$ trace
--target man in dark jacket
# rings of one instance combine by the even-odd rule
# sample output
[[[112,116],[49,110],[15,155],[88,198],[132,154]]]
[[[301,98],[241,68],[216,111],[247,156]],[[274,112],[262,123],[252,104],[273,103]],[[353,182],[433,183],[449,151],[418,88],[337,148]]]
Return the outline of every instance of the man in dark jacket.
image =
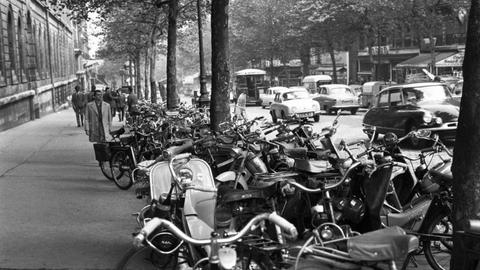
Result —
[[[74,111],[76,115],[77,127],[79,127],[83,126],[84,122],[85,107],[87,102],[86,103],[86,98],[84,94],[81,90],[79,85],[75,85],[75,93],[72,94],[72,106]]]

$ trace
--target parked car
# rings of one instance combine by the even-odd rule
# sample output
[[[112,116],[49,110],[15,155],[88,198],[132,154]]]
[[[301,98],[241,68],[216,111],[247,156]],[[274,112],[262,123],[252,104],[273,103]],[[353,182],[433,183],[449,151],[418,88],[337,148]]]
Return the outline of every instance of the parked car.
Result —
[[[459,108],[446,85],[441,83],[432,82],[428,83],[417,83],[392,86],[381,91],[377,96],[377,104],[364,114],[363,125],[367,127],[376,127],[377,135],[392,132],[399,136],[403,136],[407,133],[413,130],[426,129],[438,134],[443,140],[451,140],[455,138],[456,131],[459,113]],[[414,145],[418,143],[418,140],[411,140]]]
[[[329,114],[335,113],[339,110],[347,110],[351,112],[351,114],[356,114],[360,106],[358,101],[358,97],[354,93],[349,86],[342,84],[328,84],[326,85],[320,85],[318,90],[319,92],[318,94],[314,94],[313,99],[319,103],[321,109],[325,110]]]
[[[396,84],[395,82],[375,81],[371,81],[363,84],[361,94],[359,95],[359,99],[360,107],[364,108],[368,108],[372,107],[375,102],[375,99],[377,95],[381,90],[386,88],[390,86],[392,86],[392,84]]]
[[[320,108],[318,102],[314,101],[310,96],[308,92],[305,88],[299,87],[293,87],[295,88],[290,88],[286,91],[277,93],[275,96],[274,100],[270,107],[270,113],[272,117],[272,122],[277,122],[277,119],[282,118],[280,119],[301,118],[308,118],[312,117],[314,121],[319,122],[320,116]]]
[[[327,75],[310,75],[303,78],[302,82],[304,87],[312,94],[318,93],[318,88],[320,85],[329,84],[333,81],[332,80],[331,76]]]
[[[265,90],[264,93],[260,94],[260,97],[262,101],[262,108],[267,108],[265,107],[270,106],[274,99],[276,94],[280,92],[288,91],[288,88],[286,87],[282,87],[279,86],[275,87],[270,87]]]

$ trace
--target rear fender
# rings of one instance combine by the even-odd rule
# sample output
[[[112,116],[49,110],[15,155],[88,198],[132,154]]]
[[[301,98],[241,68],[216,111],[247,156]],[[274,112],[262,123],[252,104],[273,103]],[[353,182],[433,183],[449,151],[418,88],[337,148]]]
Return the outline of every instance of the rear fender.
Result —
[[[234,183],[237,176],[237,174],[233,171],[226,171],[216,176],[215,180],[218,182],[222,183],[226,183],[230,182]],[[243,175],[240,175],[238,183],[241,185],[244,190],[248,190],[248,186],[245,179]]]

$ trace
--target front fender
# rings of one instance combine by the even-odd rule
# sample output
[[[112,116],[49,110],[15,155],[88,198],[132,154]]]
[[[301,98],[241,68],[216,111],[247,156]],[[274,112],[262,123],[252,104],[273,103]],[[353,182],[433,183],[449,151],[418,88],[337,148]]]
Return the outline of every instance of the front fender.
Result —
[[[215,180],[221,183],[233,182],[234,183],[236,179],[236,173],[232,171],[226,171],[216,176]],[[245,179],[243,175],[240,175],[238,183],[241,185],[244,190],[248,190],[248,186]]]

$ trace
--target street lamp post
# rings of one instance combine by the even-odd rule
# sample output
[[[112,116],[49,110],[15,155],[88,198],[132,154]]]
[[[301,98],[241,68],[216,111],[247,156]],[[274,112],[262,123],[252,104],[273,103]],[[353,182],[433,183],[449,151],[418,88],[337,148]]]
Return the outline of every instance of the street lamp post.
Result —
[[[202,0],[197,0],[197,17],[198,23],[199,45],[199,51],[200,73],[200,90],[199,105],[202,106],[209,106],[210,101],[206,87],[206,83],[205,68],[204,60],[203,39],[202,23],[201,14],[201,8],[200,1]]]

